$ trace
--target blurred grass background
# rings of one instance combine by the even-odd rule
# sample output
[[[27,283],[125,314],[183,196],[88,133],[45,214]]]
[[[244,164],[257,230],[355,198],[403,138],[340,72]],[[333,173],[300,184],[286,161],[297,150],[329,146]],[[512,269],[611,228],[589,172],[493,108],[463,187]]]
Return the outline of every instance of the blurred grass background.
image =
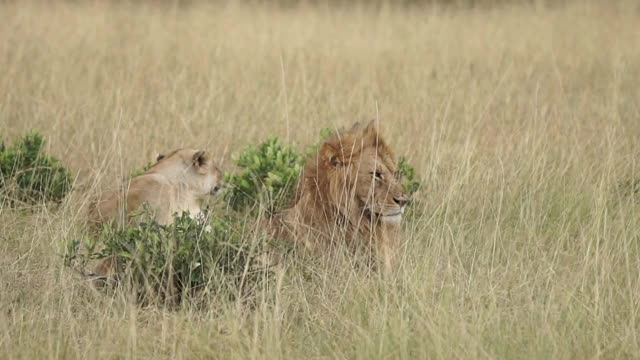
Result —
[[[495,2],[463,1],[323,3],[219,2],[7,2],[0,4],[0,126],[4,139],[14,139],[35,128],[47,136],[47,150],[76,172],[76,190],[60,208],[0,209],[0,353],[9,358],[183,358],[200,357],[223,358],[636,358],[639,350],[639,219],[637,190],[640,123],[640,52],[639,11],[636,1]],[[133,169],[147,163],[157,153],[183,146],[209,148],[226,171],[233,171],[230,155],[273,134],[303,146],[317,142],[321,128],[345,126],[378,117],[387,140],[416,166],[426,185],[418,196],[421,216],[406,221],[403,263],[393,281],[356,270],[347,257],[322,261],[304,272],[292,267],[253,309],[234,303],[221,303],[204,310],[140,308],[123,298],[98,294],[61,265],[60,251],[66,238],[83,235],[84,205],[99,191],[114,187]]]

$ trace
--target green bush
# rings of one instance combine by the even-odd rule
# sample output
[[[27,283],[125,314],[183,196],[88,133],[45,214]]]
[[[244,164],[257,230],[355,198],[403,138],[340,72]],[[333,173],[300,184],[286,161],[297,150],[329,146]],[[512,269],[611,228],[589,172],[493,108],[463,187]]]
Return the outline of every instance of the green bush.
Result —
[[[52,201],[57,202],[61,201],[71,188],[71,178],[68,170],[62,166],[59,160],[47,155],[44,151],[44,138],[36,132],[31,132],[10,147],[6,147],[4,143],[0,143],[0,193],[12,203],[20,202],[25,203],[36,203],[46,201]]]
[[[191,219],[187,212],[175,217],[175,222],[171,225],[160,225],[151,219],[149,210],[145,210],[136,215],[141,218],[137,224],[121,229],[105,226],[97,237],[87,239],[84,244],[77,240],[70,242],[65,255],[65,265],[75,268],[84,268],[90,259],[103,259],[115,256],[124,270],[120,276],[121,284],[126,284],[137,293],[138,300],[144,303],[161,302],[180,303],[185,297],[190,299],[206,289],[230,300],[247,296],[257,289],[266,278],[266,272],[259,267],[255,258],[262,253],[267,240],[258,238],[256,242],[243,229],[244,223],[235,218],[212,218],[207,222]]]
[[[226,194],[226,198],[233,210],[238,210],[253,208],[260,203],[268,213],[272,213],[284,205],[290,198],[294,187],[300,174],[306,158],[292,147],[284,144],[276,136],[255,147],[251,146],[239,155],[235,160],[236,165],[241,169],[239,173],[226,175],[226,183],[232,187]]]
[[[398,174],[402,182],[404,189],[410,196],[414,194],[421,188],[422,182],[417,178],[416,173],[414,167],[410,165],[405,157],[400,157],[398,164]]]
[[[306,161],[312,156],[316,154],[323,141],[333,134],[333,130],[324,128],[321,132],[321,141],[303,151],[299,151],[291,146],[284,145],[282,141],[276,137],[271,138],[256,147],[251,146],[240,154],[234,161],[240,172],[236,174],[227,174],[226,183],[230,186],[230,190],[226,194],[226,199],[234,210],[241,210],[261,205],[269,213],[274,213],[289,203],[299,176]],[[398,170],[405,189],[409,194],[413,194],[419,190],[421,183],[417,176],[414,168],[407,162],[406,158],[401,157],[398,164]]]

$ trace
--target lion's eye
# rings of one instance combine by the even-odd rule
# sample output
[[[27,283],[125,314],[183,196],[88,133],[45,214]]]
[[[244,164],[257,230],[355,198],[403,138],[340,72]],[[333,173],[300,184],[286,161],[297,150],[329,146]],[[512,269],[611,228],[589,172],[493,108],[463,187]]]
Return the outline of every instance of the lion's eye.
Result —
[[[370,173],[373,175],[374,175],[376,180],[383,180],[383,174],[379,171],[375,171]]]

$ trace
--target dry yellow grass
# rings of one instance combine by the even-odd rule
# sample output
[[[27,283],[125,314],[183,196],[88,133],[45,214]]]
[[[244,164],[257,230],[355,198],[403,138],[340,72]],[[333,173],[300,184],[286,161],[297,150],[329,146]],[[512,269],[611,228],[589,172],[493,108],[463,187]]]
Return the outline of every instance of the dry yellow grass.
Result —
[[[5,139],[12,139],[31,129],[38,129],[48,138],[48,149],[78,173],[76,190],[60,208],[36,208],[32,213],[0,208],[0,352],[3,358],[309,358],[637,358],[640,353],[640,229],[639,196],[623,184],[639,178],[640,112],[640,18],[633,2],[602,6],[595,2],[552,8],[507,7],[470,11],[306,7],[281,10],[260,7],[195,5],[187,7],[93,3],[36,3],[0,4],[0,128]],[[427,183],[419,197],[424,216],[407,222],[403,263],[394,281],[354,271],[347,259],[319,263],[310,277],[294,272],[279,280],[277,288],[254,309],[225,303],[203,310],[142,309],[118,297],[112,299],[90,289],[62,265],[59,254],[65,239],[82,233],[83,205],[97,190],[113,186],[132,169],[152,160],[154,153],[182,146],[210,148],[229,171],[231,153],[274,134],[304,145],[315,142],[320,128],[345,125],[378,116],[387,137],[399,154],[407,154]]]

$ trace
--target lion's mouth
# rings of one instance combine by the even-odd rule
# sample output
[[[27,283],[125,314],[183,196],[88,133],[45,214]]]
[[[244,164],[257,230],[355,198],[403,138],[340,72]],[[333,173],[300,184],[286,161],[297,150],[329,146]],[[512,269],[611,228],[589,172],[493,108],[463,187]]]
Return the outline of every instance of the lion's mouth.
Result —
[[[383,223],[394,224],[398,224],[401,222],[402,218],[402,215],[399,211],[398,213],[391,215],[385,215],[381,216],[381,220]]]
[[[376,218],[380,219],[383,223],[394,224],[398,224],[402,221],[402,216],[404,213],[405,207],[400,207],[402,208],[391,211],[385,212],[374,212],[369,209],[365,210],[365,212],[370,218],[373,213]]]

